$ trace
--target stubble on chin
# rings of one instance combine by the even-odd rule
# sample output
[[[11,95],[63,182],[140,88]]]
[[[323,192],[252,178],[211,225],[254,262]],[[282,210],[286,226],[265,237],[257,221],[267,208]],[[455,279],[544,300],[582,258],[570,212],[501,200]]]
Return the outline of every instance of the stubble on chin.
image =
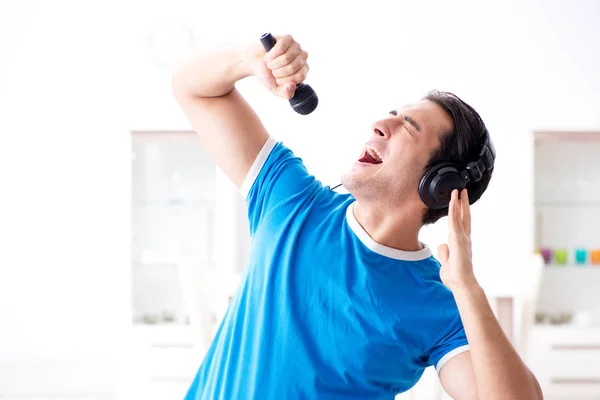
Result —
[[[412,197],[416,192],[417,188],[408,182],[394,181],[387,179],[387,180],[370,177],[369,179],[360,179],[349,174],[341,176],[341,182],[346,190],[355,198],[360,202],[376,204],[380,207],[384,207],[392,209],[404,203]]]
[[[398,188],[392,187],[389,182],[384,182],[381,180],[372,178],[363,180],[358,179],[350,175],[347,175],[342,177],[341,181],[345,188],[347,190],[358,200],[362,202],[377,203],[388,203],[392,197],[396,197],[395,193],[397,193]]]

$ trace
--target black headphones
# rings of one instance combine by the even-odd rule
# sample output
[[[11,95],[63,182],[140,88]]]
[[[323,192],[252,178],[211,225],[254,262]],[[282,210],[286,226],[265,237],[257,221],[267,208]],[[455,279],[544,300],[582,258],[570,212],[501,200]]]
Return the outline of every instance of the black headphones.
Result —
[[[454,163],[441,163],[430,168],[423,176],[420,181],[418,189],[421,200],[431,209],[441,209],[447,207],[450,201],[452,190],[456,189],[461,190],[470,182],[478,182],[482,177],[484,172],[493,168],[496,155],[494,146],[492,142],[488,131],[484,128],[485,141],[479,156],[478,160],[470,162],[463,168],[459,165]]]

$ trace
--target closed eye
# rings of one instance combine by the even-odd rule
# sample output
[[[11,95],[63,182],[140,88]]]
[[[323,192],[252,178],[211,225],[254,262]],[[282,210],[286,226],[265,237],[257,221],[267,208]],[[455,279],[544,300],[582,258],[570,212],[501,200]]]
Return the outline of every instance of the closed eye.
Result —
[[[415,129],[419,132],[421,131],[419,124],[411,117],[407,115],[403,115],[403,119],[408,123]],[[398,112],[395,110],[391,110],[389,113],[389,114],[394,116],[398,116]]]
[[[416,130],[420,132],[420,127],[416,122],[416,121],[409,116],[406,116],[405,114],[404,118],[409,124],[413,126]]]

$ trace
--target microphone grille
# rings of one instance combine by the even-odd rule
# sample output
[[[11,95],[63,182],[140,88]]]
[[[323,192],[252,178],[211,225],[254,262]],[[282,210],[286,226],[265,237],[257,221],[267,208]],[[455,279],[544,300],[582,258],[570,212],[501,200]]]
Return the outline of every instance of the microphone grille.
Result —
[[[297,113],[304,115],[310,114],[312,112],[317,108],[318,102],[318,98],[314,90],[307,84],[301,83],[297,87],[293,98],[289,100],[292,107]]]

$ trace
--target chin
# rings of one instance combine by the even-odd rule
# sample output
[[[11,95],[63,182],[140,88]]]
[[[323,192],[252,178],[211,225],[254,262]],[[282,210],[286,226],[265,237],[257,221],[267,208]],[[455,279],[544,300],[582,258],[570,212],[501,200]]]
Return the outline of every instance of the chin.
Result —
[[[378,194],[377,190],[373,187],[372,183],[365,179],[360,179],[360,177],[353,173],[349,173],[342,176],[341,182],[346,191],[347,191],[356,199],[365,200],[378,198]]]
[[[346,190],[347,190],[351,193],[356,188],[360,186],[359,181],[353,172],[354,171],[351,171],[346,173],[341,176],[340,182]]]

